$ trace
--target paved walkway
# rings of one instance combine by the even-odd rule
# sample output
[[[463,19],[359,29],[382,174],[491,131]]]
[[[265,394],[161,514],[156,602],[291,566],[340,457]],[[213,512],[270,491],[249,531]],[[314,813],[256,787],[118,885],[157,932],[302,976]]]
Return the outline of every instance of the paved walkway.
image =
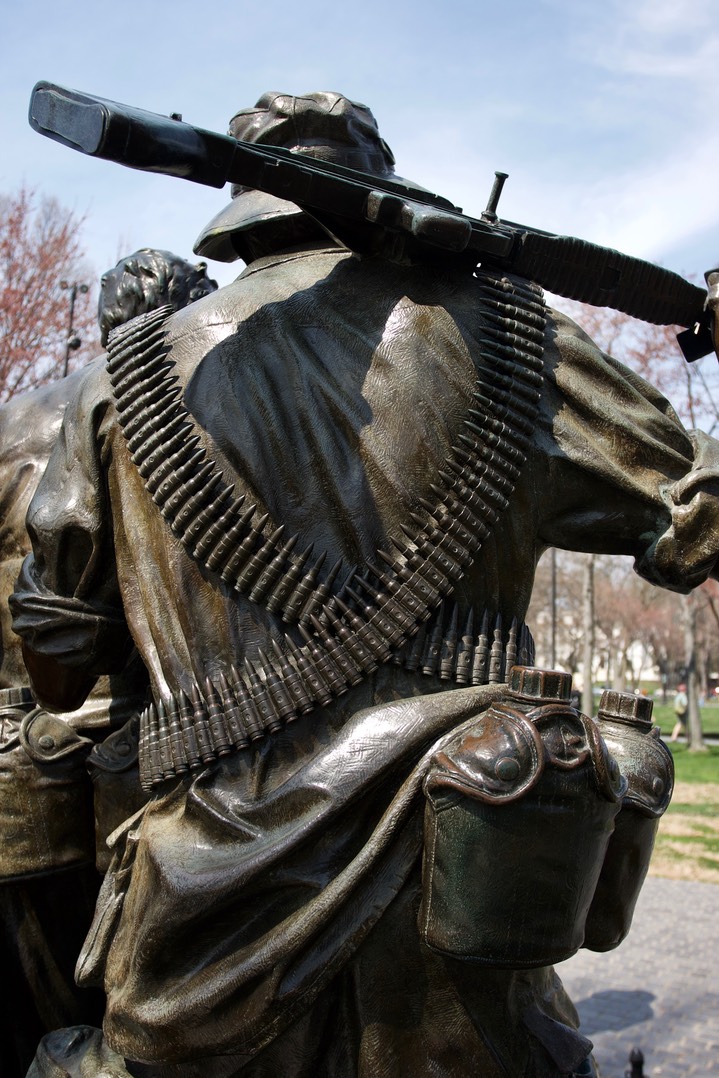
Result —
[[[593,1041],[602,1078],[623,1078],[630,1051],[636,1046],[644,1052],[646,1078],[719,1078],[719,885],[695,882],[648,878],[642,890],[629,936],[616,950],[603,954],[583,950],[556,968],[580,1014],[582,1032]]]

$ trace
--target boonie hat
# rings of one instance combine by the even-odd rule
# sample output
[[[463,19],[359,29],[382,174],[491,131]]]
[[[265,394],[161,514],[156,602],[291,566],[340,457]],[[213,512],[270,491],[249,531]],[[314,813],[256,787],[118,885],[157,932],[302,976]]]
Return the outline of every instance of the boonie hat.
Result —
[[[387,178],[394,177],[394,155],[380,135],[375,118],[367,106],[352,101],[337,92],[319,91],[296,96],[275,92],[264,93],[253,108],[240,110],[230,121],[228,133],[235,138],[252,143],[285,148],[299,154]],[[194,247],[195,254],[226,262],[235,261],[239,256],[232,242],[232,235],[278,217],[300,216],[303,211],[295,204],[264,192],[233,185],[231,202],[213,218],[203,230]]]

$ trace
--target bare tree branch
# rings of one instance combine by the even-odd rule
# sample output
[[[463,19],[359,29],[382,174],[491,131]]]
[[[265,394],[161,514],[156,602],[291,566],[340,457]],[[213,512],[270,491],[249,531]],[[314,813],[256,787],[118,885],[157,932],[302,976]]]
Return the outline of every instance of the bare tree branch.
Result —
[[[24,187],[14,196],[0,196],[0,402],[61,376],[68,343],[70,292],[60,288],[61,280],[94,284],[96,274],[86,266],[80,238],[82,220],[51,198],[39,199],[33,190]],[[81,355],[71,353],[78,366],[100,350],[95,314],[94,288],[85,293],[77,291],[72,331],[82,342]]]

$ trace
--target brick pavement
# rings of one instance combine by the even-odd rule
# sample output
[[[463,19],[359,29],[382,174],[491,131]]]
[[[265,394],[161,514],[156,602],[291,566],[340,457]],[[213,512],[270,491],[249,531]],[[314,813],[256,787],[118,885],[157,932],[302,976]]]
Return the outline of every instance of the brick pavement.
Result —
[[[602,1078],[623,1078],[630,1050],[637,1046],[644,1052],[646,1078],[719,1078],[719,885],[689,881],[648,878],[641,893],[629,937],[615,950],[604,954],[584,950],[556,968],[580,1014],[582,1032],[593,1041]]]

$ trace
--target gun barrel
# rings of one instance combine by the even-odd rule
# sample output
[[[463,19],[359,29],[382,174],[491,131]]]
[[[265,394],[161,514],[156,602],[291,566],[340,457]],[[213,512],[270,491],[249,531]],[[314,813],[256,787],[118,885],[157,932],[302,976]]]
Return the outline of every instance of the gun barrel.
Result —
[[[543,286],[556,294],[593,305],[610,307],[651,323],[691,327],[702,321],[706,291],[671,271],[640,259],[572,237],[544,234],[527,230],[515,251],[514,270],[521,275],[541,282]]]

